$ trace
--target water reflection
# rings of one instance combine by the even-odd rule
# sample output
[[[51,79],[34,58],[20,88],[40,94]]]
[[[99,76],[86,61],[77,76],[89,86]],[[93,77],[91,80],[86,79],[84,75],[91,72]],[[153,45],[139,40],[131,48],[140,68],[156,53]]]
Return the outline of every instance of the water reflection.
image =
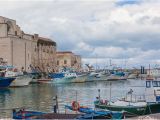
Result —
[[[25,107],[33,110],[37,110],[41,111],[50,112],[52,111],[52,106],[53,102],[52,98],[57,95],[58,95],[59,106],[61,112],[64,112],[64,105],[66,104],[70,104],[72,101],[77,99],[80,103],[81,104],[86,105],[90,107],[94,107],[93,102],[98,94],[98,89],[101,89],[101,97],[104,98],[109,98],[110,88],[111,87],[112,98],[113,100],[116,96],[120,97],[124,96],[127,91],[131,88],[133,89],[135,94],[143,94],[144,92],[144,87],[134,87],[137,86],[142,86],[144,83],[144,81],[138,80],[131,80],[127,81],[113,81],[110,87],[110,82],[107,81],[95,82],[66,84],[57,84],[59,85],[51,84],[33,84],[29,86],[25,87],[16,88],[0,89],[0,108],[6,109],[5,108]],[[0,113],[0,118],[9,117],[11,117],[11,110],[1,110]],[[77,98],[76,95],[76,91],[77,93]]]
[[[5,105],[7,101],[11,95],[11,93],[10,89],[6,88],[1,88],[0,91],[0,106],[5,107],[7,105]]]

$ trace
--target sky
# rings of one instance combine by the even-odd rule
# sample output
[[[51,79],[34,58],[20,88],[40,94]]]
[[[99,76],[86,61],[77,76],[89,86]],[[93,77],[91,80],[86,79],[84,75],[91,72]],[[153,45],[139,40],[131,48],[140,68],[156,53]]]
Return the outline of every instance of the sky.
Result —
[[[39,0],[18,0],[20,1],[12,0],[0,0],[0,16],[8,17],[17,21],[17,23],[25,33],[33,34],[37,32],[40,36],[47,37],[57,42],[57,50],[62,51],[71,51],[82,56],[82,60],[84,64],[87,63],[94,65],[98,65],[101,67],[107,66],[111,63],[117,65],[121,67],[138,67],[142,65],[147,66],[150,64],[153,66],[160,63],[160,0]]]

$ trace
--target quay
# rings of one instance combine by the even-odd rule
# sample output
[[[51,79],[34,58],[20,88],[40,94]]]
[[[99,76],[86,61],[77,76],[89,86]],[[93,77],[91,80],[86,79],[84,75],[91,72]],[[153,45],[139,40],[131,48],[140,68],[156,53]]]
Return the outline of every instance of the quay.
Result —
[[[156,120],[160,119],[160,113],[154,113],[156,114],[151,114],[147,115],[139,116],[131,118],[131,119],[142,120],[150,120],[148,119],[152,120],[150,119],[155,120]]]
[[[35,117],[32,119],[74,119],[83,114],[67,114],[63,113],[65,114],[57,113],[49,113],[47,114]]]

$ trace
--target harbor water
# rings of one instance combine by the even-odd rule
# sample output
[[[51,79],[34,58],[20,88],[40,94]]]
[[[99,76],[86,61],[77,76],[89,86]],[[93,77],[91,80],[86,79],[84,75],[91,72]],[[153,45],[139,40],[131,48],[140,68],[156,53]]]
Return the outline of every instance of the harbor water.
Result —
[[[0,89],[0,118],[11,118],[12,116],[12,108],[17,108],[24,107],[27,109],[40,111],[47,112],[52,112],[53,110],[53,105],[55,101],[53,101],[53,97],[58,96],[59,110],[59,112],[65,112],[64,105],[68,104],[68,105],[72,103],[72,101],[77,100],[81,105],[88,106],[94,108],[94,104],[93,103],[95,99],[98,95],[98,89],[100,89],[100,94],[101,98],[110,99],[110,92],[111,94],[111,98],[113,101],[117,98],[120,98],[125,96],[127,92],[131,89],[135,92],[132,94],[143,95],[145,91],[145,80],[126,80],[124,81],[111,81],[113,82],[107,81],[102,81],[90,82],[82,83],[62,84],[54,84],[50,83],[36,84],[31,84],[28,86],[24,87],[10,88]]]

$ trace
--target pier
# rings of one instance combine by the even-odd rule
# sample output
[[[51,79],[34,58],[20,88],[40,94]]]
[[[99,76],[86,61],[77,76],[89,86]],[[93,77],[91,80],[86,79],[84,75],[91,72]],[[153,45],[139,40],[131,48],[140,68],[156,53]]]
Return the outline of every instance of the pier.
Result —
[[[36,117],[32,118],[35,119],[74,119],[83,114],[58,114],[54,113],[50,113],[48,114],[43,115]]]
[[[145,115],[143,116],[139,116],[131,118],[131,119],[142,120],[152,120],[150,119],[154,120],[158,120],[160,117],[160,113],[156,113],[156,114]]]

